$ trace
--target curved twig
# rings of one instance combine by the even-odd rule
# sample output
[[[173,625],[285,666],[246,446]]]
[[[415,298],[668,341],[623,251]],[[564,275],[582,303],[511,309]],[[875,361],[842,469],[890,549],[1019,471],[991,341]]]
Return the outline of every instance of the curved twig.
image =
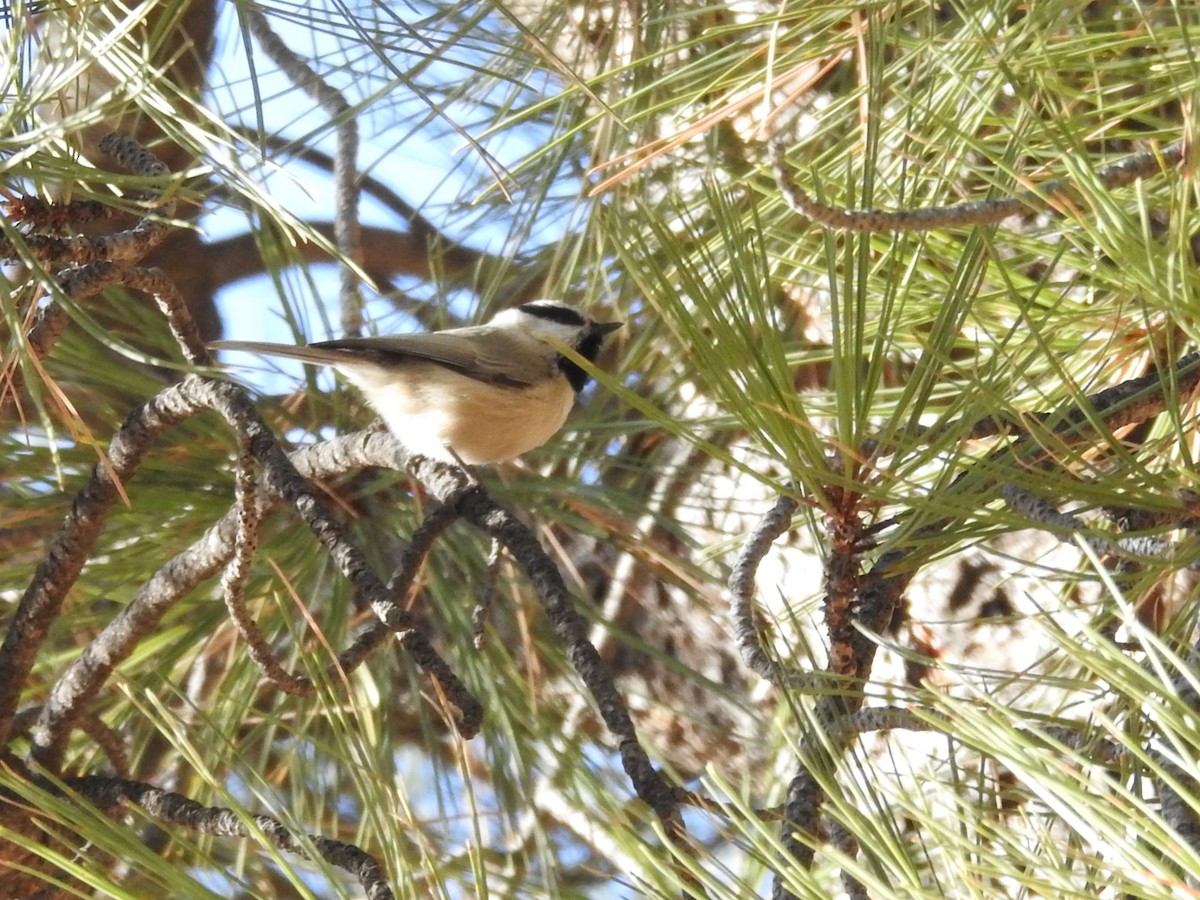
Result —
[[[370,900],[389,900],[394,896],[378,860],[353,844],[316,835],[301,840],[275,818],[263,815],[252,816],[252,827],[230,809],[204,806],[182,795],[136,781],[98,776],[67,779],[66,785],[100,808],[109,809],[125,804],[137,806],[161,824],[186,827],[199,833],[226,837],[255,838],[261,833],[275,848],[308,858],[314,852],[327,862],[350,873],[363,885]]]
[[[778,140],[770,143],[769,152],[776,181],[789,209],[825,227],[856,233],[904,232],[997,223],[1031,208],[1042,208],[1051,201],[1072,193],[1074,189],[1064,180],[1050,181],[1033,190],[1024,191],[1008,198],[970,201],[943,207],[929,207],[912,210],[840,209],[815,200],[799,187],[786,160],[786,147]],[[1119,162],[1098,169],[1095,174],[1102,187],[1112,190],[1179,164],[1186,152],[1186,142],[1178,141],[1162,148],[1133,155]]]
[[[792,519],[801,503],[791,494],[781,494],[771,509],[766,512],[747,538],[733,564],[728,583],[728,589],[735,640],[745,664],[766,680],[775,684],[786,684],[792,679],[791,674],[781,668],[776,660],[764,650],[754,619],[755,611],[756,571],[773,543],[791,527]]]

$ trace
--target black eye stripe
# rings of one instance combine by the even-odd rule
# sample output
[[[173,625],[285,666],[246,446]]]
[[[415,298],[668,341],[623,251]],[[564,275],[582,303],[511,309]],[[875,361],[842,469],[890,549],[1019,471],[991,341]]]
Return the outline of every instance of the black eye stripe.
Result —
[[[576,348],[578,354],[591,363],[595,363],[606,339],[609,329],[605,329],[601,326],[602,330],[587,330]],[[586,386],[590,376],[579,366],[559,354],[558,363],[560,369],[577,394]]]
[[[606,335],[600,333],[592,332],[587,334],[579,344],[577,350],[580,356],[592,363],[595,363],[600,351],[605,343]]]
[[[556,304],[527,303],[522,305],[518,308],[527,314],[566,326],[581,327],[587,323],[587,319],[577,311],[569,307]]]

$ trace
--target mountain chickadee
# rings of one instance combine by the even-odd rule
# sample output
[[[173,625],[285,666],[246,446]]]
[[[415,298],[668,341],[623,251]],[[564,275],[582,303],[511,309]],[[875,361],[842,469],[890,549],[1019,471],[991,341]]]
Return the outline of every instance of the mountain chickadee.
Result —
[[[546,339],[568,346],[587,361],[594,363],[608,334],[620,326],[622,322],[597,323],[566,304],[539,299],[500,312],[486,324],[428,333],[335,340],[300,346],[259,342],[217,341],[208,347],[295,358],[307,363],[333,366],[361,391],[392,432],[411,452],[450,462],[479,465],[513,458],[548,441],[561,427],[588,377],[584,370],[560,354]]]

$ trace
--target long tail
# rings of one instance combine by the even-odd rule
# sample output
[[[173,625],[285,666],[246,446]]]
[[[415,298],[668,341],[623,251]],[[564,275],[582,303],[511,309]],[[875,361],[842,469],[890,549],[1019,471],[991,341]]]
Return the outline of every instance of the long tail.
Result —
[[[344,351],[315,348],[301,345],[292,345],[264,342],[240,341],[216,341],[208,344],[208,348],[214,350],[220,349],[242,351],[298,359],[306,363],[321,365],[336,365],[346,361],[347,355]]]

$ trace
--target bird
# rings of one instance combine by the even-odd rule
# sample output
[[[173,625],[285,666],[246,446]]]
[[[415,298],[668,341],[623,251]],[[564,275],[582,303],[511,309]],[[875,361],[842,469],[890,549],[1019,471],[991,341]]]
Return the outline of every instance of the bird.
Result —
[[[552,300],[534,300],[499,312],[486,324],[425,333],[337,339],[300,346],[252,341],[217,341],[209,344],[210,349],[242,351],[296,359],[308,364],[332,366],[358,388],[394,435],[411,453],[466,466],[485,465],[512,459],[549,441],[559,430],[590,376],[576,363],[564,356],[554,344],[571,348],[578,356],[594,364],[607,338],[623,322],[597,322],[571,306]]]

